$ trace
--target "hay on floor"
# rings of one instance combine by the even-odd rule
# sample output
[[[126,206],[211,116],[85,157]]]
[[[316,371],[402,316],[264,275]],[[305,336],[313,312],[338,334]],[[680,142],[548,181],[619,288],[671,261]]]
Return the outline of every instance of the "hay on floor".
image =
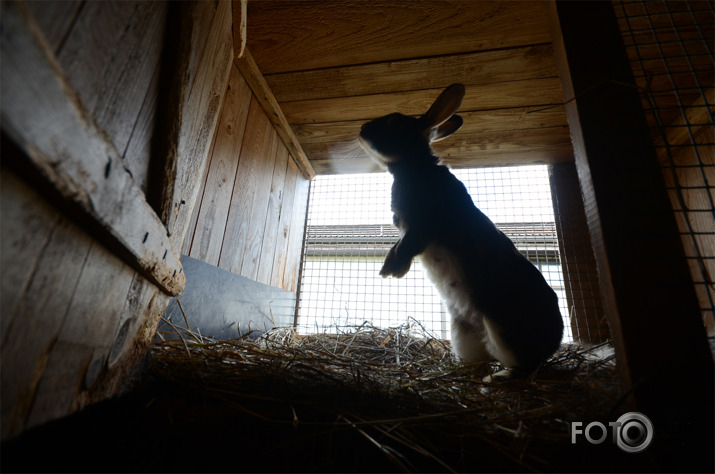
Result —
[[[341,440],[336,434],[348,432],[365,442],[360,451],[383,461],[389,470],[414,471],[459,471],[481,469],[524,470],[580,470],[575,463],[594,462],[588,469],[611,466],[612,461],[584,459],[582,447],[571,445],[569,422],[615,419],[623,409],[617,383],[613,351],[606,343],[589,348],[566,344],[531,377],[491,383],[483,381],[484,376],[501,369],[500,364],[461,365],[450,352],[448,343],[431,337],[418,323],[382,330],[367,324],[358,327],[342,328],[338,333],[302,336],[289,329],[276,329],[255,339],[216,341],[178,328],[181,338],[156,343],[152,349],[153,373],[161,380],[191,388],[269,426],[287,427],[320,440],[309,454],[301,447],[301,456],[332,456],[319,446]],[[347,466],[331,458],[333,465],[326,461],[295,465],[317,470],[358,470],[366,468],[354,460]],[[271,452],[290,451],[295,443],[281,438]]]

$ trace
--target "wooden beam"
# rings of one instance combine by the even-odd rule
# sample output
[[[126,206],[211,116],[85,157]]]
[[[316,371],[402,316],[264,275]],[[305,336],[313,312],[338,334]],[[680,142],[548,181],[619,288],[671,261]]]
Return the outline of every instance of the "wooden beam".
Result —
[[[235,63],[248,83],[257,99],[265,111],[267,115],[301,171],[301,172],[306,179],[312,179],[315,175],[313,168],[279,105],[252,56],[249,50],[245,50],[244,56],[240,58],[235,58]]]
[[[567,127],[552,127],[515,130],[495,130],[469,133],[465,136],[461,136],[459,130],[454,136],[434,144],[435,151],[447,165],[459,168],[482,166],[509,165],[532,163],[551,163],[567,161],[573,161],[573,152]],[[331,143],[327,142],[304,143],[304,149],[309,155],[314,168],[318,174],[371,172],[380,170],[375,161],[361,149],[358,142],[355,139]]]
[[[457,133],[461,135],[484,132],[525,130],[543,128],[562,127],[567,130],[568,124],[564,107],[560,105],[543,107],[524,107],[492,110],[459,112],[459,115],[463,117],[464,123]],[[310,143],[331,143],[356,139],[365,120],[328,122],[299,124],[293,126],[296,135],[303,145]]]
[[[185,279],[179,257],[174,251],[165,228],[124,166],[122,158],[103,130],[98,127],[63,72],[30,12],[22,2],[3,3],[2,38],[0,45],[1,73],[2,129],[21,150],[34,174],[40,176],[70,207],[78,212],[78,218],[87,224],[102,242],[117,253],[129,264],[171,296],[180,294],[184,287]]]
[[[247,40],[247,0],[232,0],[232,7],[233,39],[234,55],[236,58],[240,58],[244,56]]]
[[[714,367],[695,292],[675,220],[611,2],[585,2],[549,1],[548,7],[557,62],[560,72],[588,225],[594,246],[605,310],[611,325],[619,372],[629,408],[642,412],[653,421],[656,435],[648,452],[658,460],[658,470],[712,471]]]
[[[287,120],[292,124],[302,124],[359,120],[365,121],[397,111],[406,115],[421,115],[427,110],[441,92],[441,88],[382,94],[375,94],[353,97],[339,97],[311,100],[282,102],[280,106]],[[563,101],[559,76],[547,78],[479,85],[467,85],[465,97],[460,108],[460,113],[479,110],[489,110],[522,107],[540,106],[546,108],[560,105]]]
[[[189,226],[211,144],[227,85],[233,56],[233,48],[231,3],[227,1],[217,2],[198,2],[174,6],[187,31],[177,33],[185,47],[181,51],[174,67],[168,67],[167,72],[176,71],[175,85],[168,86],[168,102],[172,105],[163,111],[174,110],[174,115],[163,114],[158,119],[158,131],[166,130],[167,140],[153,152],[160,163],[164,160],[164,164],[159,166],[162,179],[160,184],[162,195],[158,207],[169,232],[174,248],[180,249]],[[168,44],[166,49],[170,49],[176,45]],[[168,77],[169,84],[174,81]]]
[[[420,89],[442,89],[456,82],[473,85],[555,77],[557,73],[551,44],[542,44],[511,49],[395,61],[270,75],[266,76],[266,81],[279,102],[390,93],[411,90],[417,83]]]

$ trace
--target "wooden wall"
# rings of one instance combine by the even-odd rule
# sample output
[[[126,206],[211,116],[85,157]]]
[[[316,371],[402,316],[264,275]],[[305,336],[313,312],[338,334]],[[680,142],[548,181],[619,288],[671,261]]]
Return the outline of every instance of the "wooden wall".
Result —
[[[2,341],[1,405],[2,439],[11,437],[32,426],[57,418],[123,390],[147,348],[170,298],[99,241],[61,201],[27,157],[38,151],[32,143],[16,139],[23,127],[8,107],[9,86],[22,71],[9,68],[10,62],[3,62],[2,83],[3,168],[0,174],[1,247],[0,258],[1,275],[0,314]],[[166,19],[170,5],[164,2],[11,2],[2,4],[2,43],[11,46],[18,36],[32,39],[23,43],[47,67],[35,86],[61,83],[66,98],[72,105],[61,110],[73,110],[83,121],[84,129],[92,129],[119,158],[111,173],[128,173],[145,191],[153,185],[149,173],[158,99],[166,85],[160,83]],[[181,140],[194,145],[192,158],[197,164],[200,178],[207,153],[201,150],[201,143],[210,144],[232,62],[231,7],[230,2],[197,2],[190,20],[193,24],[190,54],[191,79],[185,109],[198,126],[182,128]],[[68,130],[68,123],[47,121],[57,104],[38,103],[33,109],[24,105],[27,128],[48,122],[45,134],[60,143],[78,130]],[[75,157],[40,150],[51,163],[75,163]],[[181,198],[189,208],[198,190],[187,185]],[[106,156],[84,157],[85,163],[106,163]],[[182,229],[180,224],[171,229],[183,238],[189,219]],[[3,59],[20,53],[3,48]]]
[[[715,106],[715,64],[711,46],[715,41],[715,14],[711,4],[704,2],[677,2],[653,1],[647,3],[635,2],[613,2],[615,12],[633,73],[641,94],[641,99],[681,235],[683,244],[705,323],[710,335],[715,335],[715,201],[713,197],[713,188],[715,181]]]
[[[234,66],[210,153],[209,161],[190,227],[184,242],[182,253],[232,272],[269,285],[295,292],[301,254],[308,195],[308,181],[304,178],[238,69]]]

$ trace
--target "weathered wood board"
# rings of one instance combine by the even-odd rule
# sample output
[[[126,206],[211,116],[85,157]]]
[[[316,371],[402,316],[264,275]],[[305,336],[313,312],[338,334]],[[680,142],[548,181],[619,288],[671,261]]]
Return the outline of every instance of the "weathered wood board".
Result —
[[[197,22],[191,36],[187,75],[190,79],[186,86],[181,112],[174,120],[175,142],[167,159],[168,167],[173,169],[163,186],[164,190],[160,211],[169,231],[172,243],[176,249],[180,248],[190,224],[193,209],[200,186],[199,181],[203,173],[207,156],[219,115],[228,80],[233,57],[232,16],[230,1],[214,2],[198,2],[193,13],[195,17],[212,19],[208,30],[202,22]]]
[[[157,216],[147,203],[143,193],[123,166],[121,156],[104,131],[99,127],[56,61],[30,12],[21,3],[4,7],[1,52],[2,58],[2,128],[27,155],[30,164],[38,175],[54,188],[105,243],[121,255],[133,266],[169,294],[180,294],[184,280],[180,263]]]
[[[149,273],[147,279],[124,262],[132,260],[122,246],[132,248],[138,254],[143,246],[157,246],[156,239],[164,239],[157,261],[170,260],[177,245],[167,237],[167,230],[143,197],[152,184],[148,178],[159,96],[165,91],[160,56],[163,49],[167,2],[8,2],[2,6],[2,94],[3,162],[0,206],[2,214],[0,316],[2,336],[1,409],[3,439],[17,435],[27,428],[57,418],[126,389],[150,342],[169,299],[156,285],[163,265],[145,259],[133,267]],[[232,58],[230,2],[197,2],[192,16],[191,77],[185,102],[196,116],[181,122],[182,152],[191,155],[188,165],[198,177],[188,177],[181,188],[189,216],[193,210],[191,193],[196,193],[224,93]],[[117,232],[105,236],[94,224]],[[183,272],[177,257],[177,275]]]
[[[212,146],[207,171],[203,179],[201,193],[183,247],[186,254],[192,257],[254,280],[295,292],[307,206],[307,181],[292,158],[260,103],[251,92],[238,68],[233,68],[225,100]]]

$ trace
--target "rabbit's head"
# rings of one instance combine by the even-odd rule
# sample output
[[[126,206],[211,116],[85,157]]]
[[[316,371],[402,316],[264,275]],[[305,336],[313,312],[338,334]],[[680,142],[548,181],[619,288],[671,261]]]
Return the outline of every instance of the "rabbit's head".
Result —
[[[466,90],[462,84],[453,84],[444,90],[425,114],[418,118],[407,116],[397,113],[390,114],[371,121],[363,125],[359,137],[362,148],[381,164],[387,165],[405,160],[414,161],[424,161],[435,163],[439,161],[432,151],[430,144],[451,135],[459,129],[463,122],[462,118],[455,114],[460,106]]]

